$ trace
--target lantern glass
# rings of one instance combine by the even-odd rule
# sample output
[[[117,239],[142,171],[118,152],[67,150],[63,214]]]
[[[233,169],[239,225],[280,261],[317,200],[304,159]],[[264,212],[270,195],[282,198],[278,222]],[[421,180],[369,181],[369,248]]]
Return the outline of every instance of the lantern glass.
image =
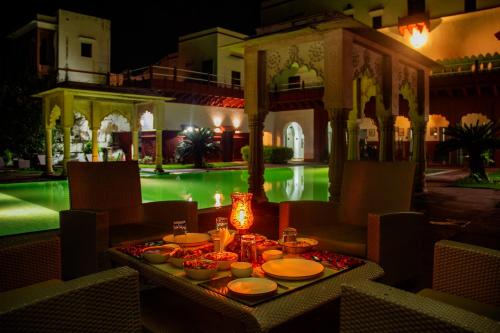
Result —
[[[251,207],[251,201],[253,194],[251,193],[246,193],[236,192],[231,194],[232,202],[232,208],[230,217],[230,221],[233,226],[237,229],[240,234],[246,233],[253,223],[253,213]]]

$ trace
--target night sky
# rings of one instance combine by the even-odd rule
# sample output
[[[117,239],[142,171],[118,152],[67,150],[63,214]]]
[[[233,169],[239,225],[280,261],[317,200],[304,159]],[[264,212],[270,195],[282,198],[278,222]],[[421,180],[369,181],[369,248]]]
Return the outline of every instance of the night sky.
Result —
[[[159,0],[155,1],[151,0],[132,1],[133,5],[124,1],[102,0],[78,0],[54,1],[18,0],[9,2],[9,8],[3,11],[4,15],[0,21],[0,31],[3,38],[11,32],[33,19],[36,13],[54,15],[58,8],[106,18],[111,20],[111,40],[112,46],[111,64],[113,72],[118,72],[124,69],[148,65],[157,61],[164,55],[176,51],[178,36],[218,26],[251,35],[255,33],[255,28],[259,26],[259,12],[260,0]]]

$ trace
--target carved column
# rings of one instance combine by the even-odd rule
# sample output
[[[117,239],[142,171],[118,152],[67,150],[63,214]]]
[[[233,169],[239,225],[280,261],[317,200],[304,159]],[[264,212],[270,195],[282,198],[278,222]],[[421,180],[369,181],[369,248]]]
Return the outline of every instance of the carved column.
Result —
[[[383,162],[384,161],[394,161],[394,127],[395,117],[391,115],[387,115],[379,117],[378,121],[379,127],[379,135],[380,135],[379,139],[380,143],[379,156],[379,161]]]
[[[248,115],[249,129],[249,146],[250,150],[248,166],[249,177],[248,182],[249,187],[249,192],[253,193],[253,201],[267,201],[264,188],[263,133],[264,122],[267,112],[267,104],[268,94],[266,82],[266,68],[265,59],[266,55],[265,51],[258,50],[250,48],[245,48],[245,111]]]
[[[264,189],[264,170],[263,145],[263,132],[265,116],[257,114],[248,117],[249,135],[249,145],[250,149],[248,167],[249,176],[248,183],[249,192],[253,193],[254,199],[258,201],[266,201],[267,199]]]
[[[67,175],[67,163],[70,159],[70,154],[71,134],[71,127],[67,126],[64,126],[63,129],[63,175]]]
[[[357,120],[349,120],[347,124],[348,138],[348,148],[347,159],[350,160],[359,160],[359,126]]]
[[[98,133],[99,129],[95,127],[94,127],[91,129],[92,133],[92,162],[98,162],[99,160],[99,152],[98,137]]]
[[[139,160],[139,131],[137,130],[133,130],[132,133],[132,143],[133,147],[132,156],[132,160]]]
[[[416,164],[416,171],[414,189],[415,192],[423,192],[425,189],[425,169],[426,165],[425,144],[426,122],[423,118],[418,120],[413,120],[411,126],[413,135],[412,150],[412,159]]]
[[[164,122],[164,115],[166,108],[166,103],[162,101],[158,101],[154,103],[154,126],[156,130],[155,155],[155,161],[156,163],[155,172],[159,173],[163,173],[164,171],[162,167],[163,161],[163,149],[162,151],[163,135],[162,137]]]
[[[159,173],[163,173],[164,171],[162,167],[163,160],[162,155],[162,130],[157,128],[156,133],[156,140],[155,144],[156,148],[155,160],[156,164],[155,172]]]
[[[51,175],[54,173],[53,168],[53,145],[52,147],[53,128],[49,126],[45,126],[45,138],[46,158],[46,173],[47,175]]]
[[[347,120],[349,109],[339,108],[328,108],[329,118],[332,129],[331,146],[331,152],[329,160],[329,201],[339,201],[340,199],[344,163],[346,159],[346,145],[347,147],[346,136]]]

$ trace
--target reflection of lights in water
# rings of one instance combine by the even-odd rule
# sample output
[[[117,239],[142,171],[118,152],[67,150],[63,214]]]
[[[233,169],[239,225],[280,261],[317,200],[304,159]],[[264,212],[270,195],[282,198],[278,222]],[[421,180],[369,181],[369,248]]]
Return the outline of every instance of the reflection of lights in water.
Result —
[[[217,208],[221,207],[222,203],[223,197],[221,193],[215,193],[214,197],[215,201],[214,207],[218,207]]]
[[[300,167],[295,167],[291,168],[293,172],[293,177],[284,183],[286,196],[290,200],[301,200],[304,189],[304,166]]]
[[[271,191],[273,188],[273,186],[271,182],[265,182],[263,186],[264,187],[264,191],[267,192]]]

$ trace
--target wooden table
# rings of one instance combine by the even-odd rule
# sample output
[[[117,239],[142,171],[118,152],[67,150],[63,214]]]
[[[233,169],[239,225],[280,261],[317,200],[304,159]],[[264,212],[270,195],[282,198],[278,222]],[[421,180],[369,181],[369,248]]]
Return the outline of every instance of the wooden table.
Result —
[[[117,264],[129,266],[139,271],[142,277],[148,281],[176,292],[189,300],[205,307],[211,308],[224,316],[227,316],[242,323],[245,328],[246,332],[266,332],[279,325],[339,298],[341,291],[341,284],[358,280],[375,280],[381,277],[384,273],[381,267],[372,262],[367,262],[363,265],[322,280],[255,306],[251,307],[195,284],[186,278],[173,275],[159,269],[152,265],[135,258],[112,247],[108,252],[112,261]]]

